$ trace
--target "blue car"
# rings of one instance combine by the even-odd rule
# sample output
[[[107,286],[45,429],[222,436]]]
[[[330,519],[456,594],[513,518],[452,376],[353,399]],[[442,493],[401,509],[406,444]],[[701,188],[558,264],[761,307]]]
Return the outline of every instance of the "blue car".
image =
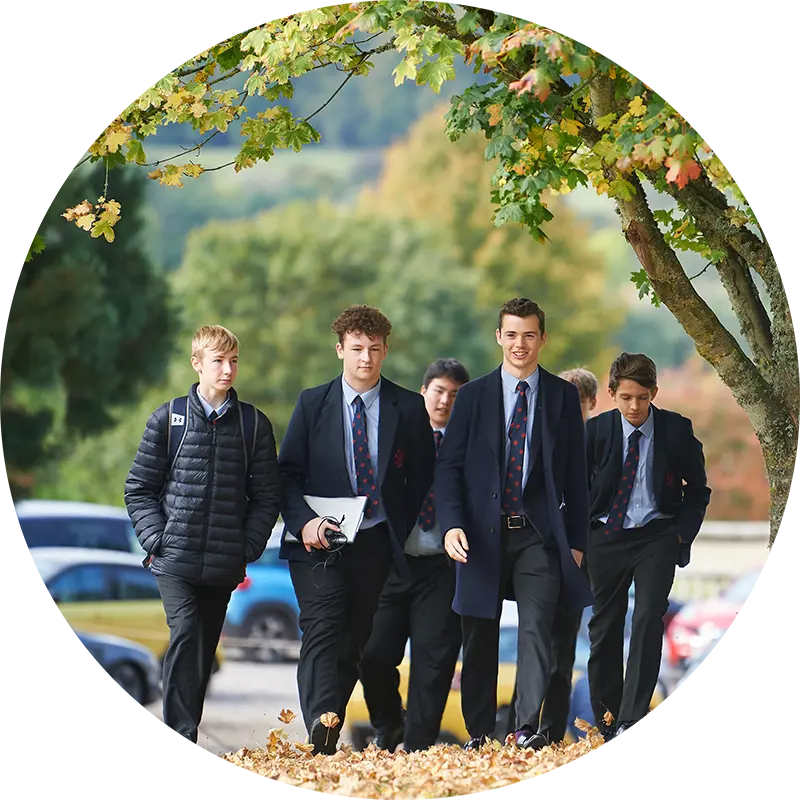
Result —
[[[238,649],[246,659],[257,661],[295,660],[299,654],[300,632],[298,623],[299,609],[290,576],[288,562],[278,558],[277,537],[273,536],[261,558],[247,566],[246,577],[231,595],[222,635],[226,650]]]

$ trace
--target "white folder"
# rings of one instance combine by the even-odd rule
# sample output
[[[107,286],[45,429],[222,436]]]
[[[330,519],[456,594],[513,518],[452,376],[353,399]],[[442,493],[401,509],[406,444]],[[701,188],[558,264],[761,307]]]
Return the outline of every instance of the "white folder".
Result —
[[[367,497],[363,496],[347,497],[323,497],[304,495],[304,500],[319,517],[329,517],[342,521],[339,526],[349,542],[353,541],[362,521]]]

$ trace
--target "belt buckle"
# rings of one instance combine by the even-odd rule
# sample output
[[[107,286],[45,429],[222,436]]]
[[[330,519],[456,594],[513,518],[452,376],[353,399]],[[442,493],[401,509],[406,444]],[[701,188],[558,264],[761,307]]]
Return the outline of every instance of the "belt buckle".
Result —
[[[520,515],[509,515],[507,518],[507,525],[508,529],[520,529],[524,527],[524,517]]]

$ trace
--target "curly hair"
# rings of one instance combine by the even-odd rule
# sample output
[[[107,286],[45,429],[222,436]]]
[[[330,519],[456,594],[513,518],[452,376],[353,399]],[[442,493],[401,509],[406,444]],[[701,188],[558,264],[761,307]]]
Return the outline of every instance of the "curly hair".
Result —
[[[622,380],[631,380],[648,389],[654,389],[657,385],[657,371],[655,363],[647,355],[640,353],[633,354],[624,352],[615,359],[610,368],[608,385],[612,392],[616,392]]]
[[[371,338],[381,337],[385,343],[391,332],[392,326],[388,318],[376,308],[365,305],[354,305],[342,312],[333,322],[331,328],[337,334],[340,344],[342,344],[346,334],[365,334]]]
[[[534,301],[528,298],[522,297],[520,298],[514,298],[505,302],[500,309],[498,319],[498,330],[502,330],[503,317],[507,315],[523,318],[536,315],[539,321],[540,334],[545,334],[545,314],[542,308]]]

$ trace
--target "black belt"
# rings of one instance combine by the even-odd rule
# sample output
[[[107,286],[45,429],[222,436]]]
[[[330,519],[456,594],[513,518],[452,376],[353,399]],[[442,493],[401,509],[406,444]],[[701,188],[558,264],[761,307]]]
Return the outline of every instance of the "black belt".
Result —
[[[501,515],[501,520],[503,528],[507,530],[514,530],[534,527],[532,522],[524,515]]]

